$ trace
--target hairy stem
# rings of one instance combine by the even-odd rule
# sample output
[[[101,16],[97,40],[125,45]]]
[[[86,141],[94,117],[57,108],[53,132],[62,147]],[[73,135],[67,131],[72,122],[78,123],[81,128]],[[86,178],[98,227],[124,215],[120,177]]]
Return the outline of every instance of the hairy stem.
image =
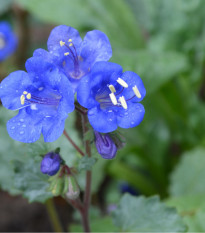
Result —
[[[87,171],[86,174],[86,185],[84,197],[84,208],[82,214],[81,212],[83,226],[85,232],[90,232],[89,215],[89,211],[91,195],[91,185],[92,175],[91,171]],[[88,120],[87,115],[81,115],[82,117],[82,121],[83,133],[84,137],[85,135],[89,129],[88,130],[87,123],[88,125]],[[91,141],[87,140],[84,142],[85,146],[85,150],[88,157],[91,157],[91,151],[90,142]]]
[[[63,133],[68,140],[77,151],[83,156],[86,155],[84,153],[75,143],[70,137],[66,131],[65,129]]]
[[[64,232],[63,228],[60,221],[55,207],[53,199],[49,199],[48,201],[47,199],[46,206],[49,217],[50,218],[53,229],[56,232]]]

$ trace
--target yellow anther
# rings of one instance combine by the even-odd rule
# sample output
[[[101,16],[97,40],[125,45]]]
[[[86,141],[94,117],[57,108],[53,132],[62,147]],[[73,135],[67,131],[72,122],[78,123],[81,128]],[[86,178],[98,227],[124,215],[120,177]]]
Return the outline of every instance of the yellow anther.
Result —
[[[64,43],[61,39],[60,44],[61,47],[65,45],[65,41]]]
[[[110,85],[108,86],[110,90],[112,93],[116,92],[115,87],[112,85]]]
[[[71,37],[68,41],[68,42],[72,42],[72,41]]]
[[[26,97],[27,99],[31,99],[31,93],[28,93]]]
[[[73,46],[73,43],[71,43],[70,42],[69,47]]]
[[[23,94],[25,95],[29,92],[26,91],[24,91]]]
[[[135,94],[138,98],[141,98],[141,94],[139,90],[136,85],[132,88]]]
[[[69,54],[69,52],[64,53],[65,56],[68,56]]]
[[[109,95],[111,100],[114,105],[117,105],[117,100],[114,94],[115,93],[110,93]]]
[[[119,78],[118,77],[117,81],[119,84],[125,88],[129,87],[128,86],[128,85],[123,79]]]
[[[124,109],[127,109],[127,104],[125,99],[123,95],[122,97],[119,98],[119,100],[121,104]]]
[[[23,95],[22,94],[20,98],[21,104],[22,105],[24,105],[25,101],[25,96]]]

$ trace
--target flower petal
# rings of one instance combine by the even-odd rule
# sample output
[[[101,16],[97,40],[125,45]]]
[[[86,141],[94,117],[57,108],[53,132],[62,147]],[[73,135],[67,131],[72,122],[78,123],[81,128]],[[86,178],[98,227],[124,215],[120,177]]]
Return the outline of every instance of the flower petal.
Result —
[[[25,109],[21,109],[18,114],[7,122],[7,129],[10,136],[11,137],[15,140],[20,141],[26,143],[32,143],[39,139],[41,134],[42,126],[42,119],[37,116],[33,117],[27,113]]]
[[[21,101],[20,103],[20,98],[22,94],[27,88],[29,86],[32,84],[32,80],[25,71],[16,71],[12,73],[1,82],[0,87],[0,96],[3,106],[9,109],[14,110],[21,108],[22,108]]]
[[[96,107],[91,109],[88,112],[88,118],[91,125],[94,129],[95,130],[101,133],[106,133],[111,132],[117,129],[117,118],[114,111],[110,110],[101,110],[100,108]]]
[[[138,103],[128,103],[128,107],[126,110],[122,108],[119,108],[117,116],[117,122],[119,127],[124,128],[130,128],[134,127],[138,125],[142,122],[145,112],[145,110],[142,104]]]
[[[42,133],[44,137],[44,141],[47,142],[52,142],[56,140],[62,135],[64,128],[65,120],[62,120],[58,118],[54,117],[44,118]]]
[[[91,68],[94,64],[95,63],[99,61],[107,61],[111,58],[112,54],[112,49],[108,38],[103,32],[96,30],[94,30],[87,33],[82,43],[81,48],[81,56],[86,62],[87,64],[88,62]]]
[[[127,71],[122,74],[121,79],[122,79],[128,84],[128,88],[125,88],[122,94],[125,98],[126,99],[132,98],[135,94],[132,88],[135,86],[137,86],[138,89],[141,95],[141,96],[139,99],[137,96],[131,100],[135,102],[139,102],[145,97],[146,93],[146,90],[142,81],[140,77],[135,73],[131,71]]]
[[[51,31],[51,32],[47,42],[48,50],[54,53],[54,54],[58,54],[58,50],[63,52],[61,53],[64,53],[66,49],[66,47],[65,46],[61,47],[60,45],[60,41],[62,41],[66,43],[67,45],[69,44],[68,40],[72,38],[72,42],[75,46],[77,50],[78,50],[81,44],[82,40],[77,30],[71,27],[65,25],[61,25],[56,27]]]

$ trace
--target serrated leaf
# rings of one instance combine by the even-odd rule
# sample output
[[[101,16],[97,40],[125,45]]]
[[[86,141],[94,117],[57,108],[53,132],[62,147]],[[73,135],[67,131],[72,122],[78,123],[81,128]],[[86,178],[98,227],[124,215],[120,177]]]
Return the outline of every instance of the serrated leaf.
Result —
[[[134,197],[126,193],[122,198],[119,205],[115,211],[114,209],[113,216],[114,224],[122,230],[120,231],[139,232],[186,232],[186,227],[183,222],[181,217],[179,216],[174,208],[167,207],[163,202],[162,204],[157,196],[148,198],[142,197]]]
[[[181,159],[180,161],[173,172],[171,176],[171,181],[169,190],[171,195],[174,196],[200,194],[205,194],[205,184],[204,180],[205,174],[205,149],[203,148],[196,148],[183,154]]]
[[[176,207],[180,215],[183,216],[184,222],[187,224],[188,228],[188,232],[204,232],[205,230],[204,217],[205,219],[205,202],[204,195],[189,195],[187,196],[183,196],[170,198],[166,200],[166,204],[173,207]]]
[[[92,157],[89,157],[86,155],[82,157],[79,161],[78,166],[78,170],[79,172],[84,171],[91,170],[94,164],[96,163],[97,159]]]

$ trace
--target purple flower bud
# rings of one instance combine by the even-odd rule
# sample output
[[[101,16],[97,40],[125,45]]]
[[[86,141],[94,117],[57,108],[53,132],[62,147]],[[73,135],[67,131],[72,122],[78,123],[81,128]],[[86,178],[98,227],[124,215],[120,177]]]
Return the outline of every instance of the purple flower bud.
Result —
[[[53,152],[49,152],[49,153],[45,155],[41,163],[41,172],[45,174],[49,174],[47,175],[52,176],[54,175],[59,171],[60,167],[61,160],[60,155]]]
[[[96,131],[94,131],[95,135],[95,141],[96,147],[98,151],[98,153],[103,157],[101,158],[108,159],[113,159],[115,157],[117,150],[117,148],[115,144],[109,135],[110,134],[104,134],[104,135]]]

